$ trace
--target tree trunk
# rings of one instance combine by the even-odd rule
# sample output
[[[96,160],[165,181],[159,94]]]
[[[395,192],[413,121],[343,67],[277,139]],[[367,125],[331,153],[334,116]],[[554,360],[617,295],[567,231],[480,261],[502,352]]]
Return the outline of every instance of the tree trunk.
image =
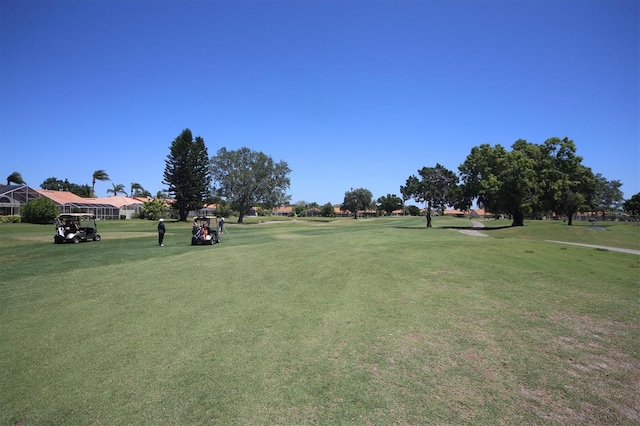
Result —
[[[430,210],[431,212],[431,204],[430,201],[427,205],[426,212],[425,210],[426,220],[426,227],[432,227],[432,223],[431,225],[432,220]]]
[[[239,214],[239,215],[237,223],[243,223],[243,219],[245,214],[244,211],[244,209],[240,209]]]
[[[187,221],[187,217],[189,212],[189,210],[184,208],[179,211],[179,221]]]
[[[572,223],[574,212],[570,212],[567,214],[568,220],[568,226],[571,226],[572,224]]]
[[[523,213],[518,209],[517,209],[513,211],[513,221],[511,226],[513,227],[520,226],[524,226],[523,220],[524,221]]]

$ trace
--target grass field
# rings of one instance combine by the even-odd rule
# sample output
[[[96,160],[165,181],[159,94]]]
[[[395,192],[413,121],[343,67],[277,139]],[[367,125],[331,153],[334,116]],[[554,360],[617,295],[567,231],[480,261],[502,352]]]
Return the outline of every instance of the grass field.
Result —
[[[190,224],[168,222],[164,248],[158,247],[154,222],[136,220],[99,222],[102,241],[68,245],[53,245],[53,226],[0,224],[0,425],[81,424],[517,424],[640,424],[640,256],[606,250],[553,244],[545,240],[559,240],[640,250],[640,226],[613,222],[601,230],[581,223],[570,227],[560,222],[527,222],[524,228],[503,228],[508,222],[486,221],[485,239],[466,235],[456,229],[472,225],[466,219],[436,218],[433,229],[424,229],[424,218],[394,218],[279,221],[275,223],[230,224],[221,244],[213,246],[190,246]]]

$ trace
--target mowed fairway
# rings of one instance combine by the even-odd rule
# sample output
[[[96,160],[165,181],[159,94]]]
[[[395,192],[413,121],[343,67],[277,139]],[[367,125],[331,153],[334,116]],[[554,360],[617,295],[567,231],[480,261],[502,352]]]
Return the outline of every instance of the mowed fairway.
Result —
[[[391,218],[282,221],[278,223],[230,225],[221,245],[190,247],[190,224],[167,223],[166,247],[158,248],[154,221],[99,222],[102,241],[70,245],[53,245],[53,227],[19,224],[0,224],[0,424],[248,424],[640,424],[640,325],[639,321],[640,255],[549,243],[549,239],[640,249],[640,228],[633,224],[611,224],[605,231],[582,225],[570,227],[560,222],[527,222],[524,228],[487,230],[484,238],[466,235],[454,228],[472,225],[469,220],[436,218],[433,229],[424,229],[424,218]],[[487,220],[488,228],[509,225]]]

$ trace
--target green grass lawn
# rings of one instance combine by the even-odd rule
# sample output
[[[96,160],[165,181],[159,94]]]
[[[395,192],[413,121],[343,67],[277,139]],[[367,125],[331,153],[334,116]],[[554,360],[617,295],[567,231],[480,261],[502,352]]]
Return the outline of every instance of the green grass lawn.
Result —
[[[246,225],[229,224],[222,243],[214,246],[190,246],[190,224],[168,222],[164,248],[158,247],[154,221],[100,221],[102,241],[68,245],[53,245],[53,226],[0,224],[0,424],[438,424],[640,424],[640,334],[640,256],[597,249],[551,244],[550,239],[640,250],[640,226],[613,222],[603,230],[580,224],[570,227],[560,222],[526,222],[526,227],[504,228],[506,221],[485,221],[485,239],[462,234],[456,229],[472,225],[468,219],[436,218],[432,229],[424,229],[424,218],[397,218],[366,219],[258,220]]]

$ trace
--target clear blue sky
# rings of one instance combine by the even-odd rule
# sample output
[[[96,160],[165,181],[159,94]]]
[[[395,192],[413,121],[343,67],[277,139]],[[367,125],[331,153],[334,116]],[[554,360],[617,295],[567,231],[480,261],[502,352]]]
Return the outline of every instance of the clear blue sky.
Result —
[[[173,1],[169,0],[73,1],[1,0],[0,5],[0,180],[17,170],[33,188],[50,176],[89,185],[93,171],[104,168],[115,184],[139,183],[154,194],[161,189],[165,162],[171,142],[185,127],[203,137],[211,156],[222,146],[230,150],[245,146],[290,164],[292,201],[340,203],[349,188],[367,187],[376,198],[390,193],[399,195],[399,187],[420,168],[438,163],[456,172],[473,146],[484,143],[510,145],[519,138],[538,144],[552,136],[573,138],[585,165],[611,180],[622,180],[625,198],[640,191],[640,3],[636,0],[468,0],[347,0]],[[104,197],[111,182],[97,182],[95,192]]]

